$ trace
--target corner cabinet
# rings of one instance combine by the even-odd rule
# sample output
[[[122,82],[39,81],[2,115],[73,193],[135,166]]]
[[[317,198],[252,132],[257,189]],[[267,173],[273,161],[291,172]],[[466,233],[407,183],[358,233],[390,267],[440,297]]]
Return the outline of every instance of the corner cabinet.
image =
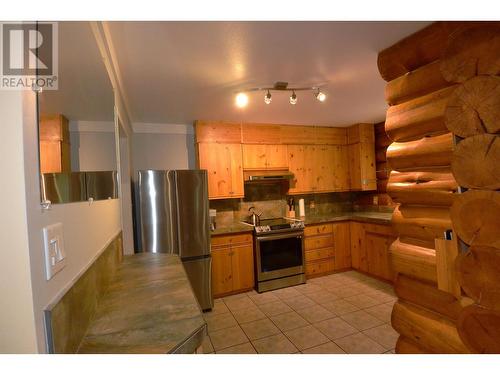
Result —
[[[244,197],[243,169],[242,164],[242,151],[241,144],[209,143],[198,143],[198,164],[200,169],[206,169],[208,172],[208,181],[209,199],[216,199],[239,198]]]
[[[377,190],[376,177],[376,171],[374,129],[373,124],[359,124],[348,128],[348,151],[349,161],[350,183],[350,190]]]
[[[372,224],[368,223],[351,222],[350,230],[351,246],[352,268],[356,269],[387,280],[392,281],[393,275],[389,260],[389,248],[392,242],[396,239],[397,235],[391,225]]]
[[[253,248],[253,239],[252,234],[239,234],[237,235],[223,235],[212,237],[211,245],[212,265],[212,289],[214,297],[219,297],[254,289],[254,271]]]

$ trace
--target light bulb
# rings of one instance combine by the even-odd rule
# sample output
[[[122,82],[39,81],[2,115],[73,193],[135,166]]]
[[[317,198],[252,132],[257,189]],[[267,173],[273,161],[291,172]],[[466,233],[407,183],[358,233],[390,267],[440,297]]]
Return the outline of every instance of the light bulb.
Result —
[[[294,91],[293,91],[292,95],[290,97],[290,104],[295,105],[297,102],[297,97]]]
[[[318,101],[323,102],[326,100],[326,94],[325,94],[318,89],[318,91],[315,96]]]
[[[270,104],[272,100],[271,93],[270,95],[269,89],[268,91],[264,98],[264,102],[267,104]]]
[[[239,93],[236,95],[236,99],[235,102],[237,107],[242,108],[246,107],[248,103],[248,96],[244,93]]]

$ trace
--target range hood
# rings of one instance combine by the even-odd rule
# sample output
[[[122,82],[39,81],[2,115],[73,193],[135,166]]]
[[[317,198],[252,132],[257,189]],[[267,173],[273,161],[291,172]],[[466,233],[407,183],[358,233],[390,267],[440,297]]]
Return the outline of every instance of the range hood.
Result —
[[[275,182],[288,181],[294,178],[294,174],[287,170],[244,170],[244,179],[245,183],[252,183]]]

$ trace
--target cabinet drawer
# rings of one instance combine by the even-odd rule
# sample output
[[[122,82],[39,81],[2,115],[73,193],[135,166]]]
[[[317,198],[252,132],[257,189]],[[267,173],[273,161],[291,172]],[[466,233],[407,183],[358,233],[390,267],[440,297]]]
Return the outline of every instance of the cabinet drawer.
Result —
[[[232,245],[250,243],[250,244],[254,241],[251,233],[247,234],[231,235],[216,236],[211,238],[211,243],[212,247],[226,247]]]
[[[330,223],[326,224],[324,224],[316,225],[306,226],[304,230],[305,236],[311,236],[321,234],[333,233],[333,225]]]
[[[334,242],[333,235],[327,235],[323,236],[315,236],[307,238],[306,236],[305,241],[305,250],[308,250],[324,248],[326,247],[333,246]]]
[[[306,263],[305,268],[306,266],[306,275],[310,275],[321,274],[333,271],[334,267],[334,263],[333,259],[328,259],[326,260],[318,261],[314,262]]]
[[[325,248],[312,250],[305,251],[305,258],[306,262],[307,262],[328,258],[330,258],[334,256],[334,248],[332,247],[327,247],[329,248]]]

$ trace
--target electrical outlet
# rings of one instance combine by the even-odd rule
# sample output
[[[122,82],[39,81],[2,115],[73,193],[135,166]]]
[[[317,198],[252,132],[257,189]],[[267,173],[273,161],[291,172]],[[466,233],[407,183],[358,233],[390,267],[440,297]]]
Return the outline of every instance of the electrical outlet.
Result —
[[[57,223],[43,228],[44,248],[46,275],[46,280],[50,280],[53,276],[64,268],[66,262],[65,259],[64,243],[63,238],[63,228],[62,223]]]
[[[315,201],[313,200],[311,200],[309,204],[309,208],[312,209],[316,208],[315,207]]]

